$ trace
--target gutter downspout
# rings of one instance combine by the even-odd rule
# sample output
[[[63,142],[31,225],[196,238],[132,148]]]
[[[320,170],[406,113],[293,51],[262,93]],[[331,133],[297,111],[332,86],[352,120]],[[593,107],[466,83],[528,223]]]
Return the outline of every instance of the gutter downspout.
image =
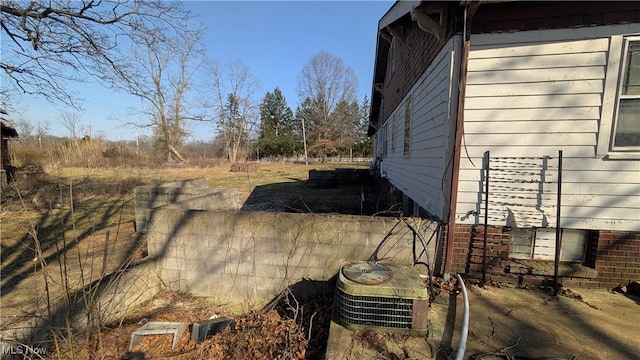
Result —
[[[469,28],[474,14],[480,4],[480,1],[473,1],[471,5],[465,4],[464,13],[463,36],[462,55],[461,53],[457,114],[454,147],[452,171],[451,188],[446,244],[444,270],[444,274],[450,274],[452,264],[457,200],[458,192],[459,172],[463,130],[464,132],[464,107],[467,78],[467,72],[470,44],[470,32]]]

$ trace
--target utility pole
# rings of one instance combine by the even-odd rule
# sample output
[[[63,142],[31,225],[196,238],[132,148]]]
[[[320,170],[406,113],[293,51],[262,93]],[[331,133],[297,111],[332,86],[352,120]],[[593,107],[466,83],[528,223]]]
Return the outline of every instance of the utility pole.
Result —
[[[308,161],[307,146],[306,138],[305,125],[305,121],[303,116],[302,118],[302,125],[303,139],[305,158],[305,164],[308,165]]]

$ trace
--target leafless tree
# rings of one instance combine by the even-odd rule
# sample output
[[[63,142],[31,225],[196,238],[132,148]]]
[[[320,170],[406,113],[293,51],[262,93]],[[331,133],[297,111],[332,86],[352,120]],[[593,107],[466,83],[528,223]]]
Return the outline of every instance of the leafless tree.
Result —
[[[42,143],[43,137],[44,137],[48,134],[49,130],[49,124],[46,120],[44,123],[38,122],[38,124],[35,130],[35,135],[38,141],[38,144],[39,148],[42,148]]]
[[[143,122],[133,125],[152,128],[156,147],[170,160],[179,161],[185,161],[178,150],[188,134],[188,121],[201,119],[203,114],[196,114],[197,107],[190,106],[198,87],[194,83],[203,60],[201,45],[202,30],[193,30],[178,35],[173,38],[167,38],[159,42],[156,37],[152,36],[142,39],[141,43],[134,47],[129,71],[133,76],[122,77],[120,86],[129,93],[141,99],[143,103],[142,111],[144,118]]]
[[[78,113],[70,111],[63,111],[58,114],[57,121],[67,129],[72,140],[77,139],[77,132],[79,128],[82,121],[82,116]]]
[[[224,141],[227,151],[228,161],[236,162],[240,148],[247,143],[247,138],[257,124],[259,116],[259,101],[256,97],[260,88],[260,83],[251,73],[248,67],[239,61],[234,61],[220,67],[217,63],[212,63],[210,67],[213,78],[213,92],[214,96],[212,106],[215,110],[216,119],[215,124]]]
[[[28,121],[22,117],[12,122],[14,125],[19,135],[18,140],[19,142],[24,143],[28,142],[33,135],[34,130],[34,126]]]
[[[180,33],[189,16],[188,12],[182,10],[180,2],[155,0],[136,1],[122,0],[86,0],[80,1],[50,0],[20,1],[4,0],[0,2],[0,19],[3,36],[0,64],[2,71],[2,94],[19,93],[42,96],[51,102],[77,107],[79,102],[76,94],[70,93],[68,83],[72,81],[86,82],[97,80],[106,85],[110,85],[122,78],[129,58],[128,53],[122,51],[124,44],[135,43],[151,35],[158,38],[168,33]]]
[[[353,69],[345,65],[342,59],[326,51],[321,51],[310,58],[299,73],[297,86],[300,103],[304,105],[308,119],[304,119],[307,123],[310,137],[314,143],[322,148],[331,149],[336,147],[345,131],[344,122],[345,111],[355,103],[357,107],[357,96],[358,80]]]
[[[43,123],[39,122],[35,125],[31,122],[24,118],[20,118],[13,122],[19,135],[18,141],[22,143],[27,143],[33,141],[37,141],[40,148],[42,148],[42,139],[48,134],[49,130],[49,125],[47,121]]]

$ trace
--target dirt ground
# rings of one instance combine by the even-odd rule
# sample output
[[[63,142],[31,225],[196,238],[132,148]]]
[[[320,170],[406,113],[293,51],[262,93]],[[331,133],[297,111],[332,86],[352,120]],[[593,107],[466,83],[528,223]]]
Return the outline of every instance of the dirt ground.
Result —
[[[540,289],[519,289],[512,287],[488,287],[468,286],[470,308],[469,331],[464,359],[640,359],[640,298],[602,290],[585,290],[565,291],[567,296],[554,297]],[[463,310],[462,294],[458,294],[445,301],[449,304],[433,303],[429,313],[430,331],[426,338],[360,333],[351,332],[332,322],[327,359],[454,359],[460,339]]]

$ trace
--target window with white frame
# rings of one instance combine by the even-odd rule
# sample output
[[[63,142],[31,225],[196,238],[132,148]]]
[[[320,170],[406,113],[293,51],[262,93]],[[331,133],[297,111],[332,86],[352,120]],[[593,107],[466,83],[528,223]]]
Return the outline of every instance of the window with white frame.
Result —
[[[406,157],[410,154],[411,146],[411,117],[412,119],[411,112],[411,95],[405,101],[404,124],[404,140],[403,153]]]
[[[387,57],[387,67],[386,72],[387,80],[390,80],[395,70],[396,47],[396,40],[394,37],[391,42]]]
[[[620,77],[621,79],[618,86],[617,105],[614,120],[612,135],[612,150],[617,151],[640,151],[640,37],[630,37],[625,39],[623,46],[623,54]]]
[[[396,139],[397,127],[397,117],[398,113],[396,112],[391,117],[390,121],[392,122],[391,127],[391,149],[392,153],[395,152]]]
[[[388,122],[383,125],[382,134],[382,156],[385,158],[388,152]]]

